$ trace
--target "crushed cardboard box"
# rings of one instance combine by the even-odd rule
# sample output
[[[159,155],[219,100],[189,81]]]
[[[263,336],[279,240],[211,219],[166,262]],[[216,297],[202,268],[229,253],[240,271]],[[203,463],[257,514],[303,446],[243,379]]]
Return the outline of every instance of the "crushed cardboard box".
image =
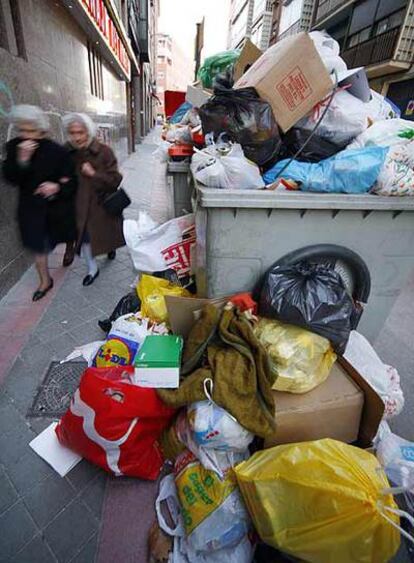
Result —
[[[259,58],[262,54],[262,51],[253,43],[247,38],[241,51],[238,59],[234,65],[233,78],[235,82],[241,78],[244,74]]]
[[[265,441],[265,447],[272,447],[276,445],[328,438],[332,438],[348,443],[356,442],[363,447],[369,447],[377,431],[384,412],[384,403],[378,395],[354,368],[344,358],[339,358],[334,365],[330,375],[326,381],[310,392],[303,394],[296,394],[274,391],[274,395],[276,407],[276,422],[277,428],[274,437]]]
[[[275,120],[285,133],[333,90],[333,83],[324,65],[313,42],[308,33],[303,32],[296,35],[285,38],[268,49],[235,84],[234,88],[254,87],[260,96],[272,105]]]

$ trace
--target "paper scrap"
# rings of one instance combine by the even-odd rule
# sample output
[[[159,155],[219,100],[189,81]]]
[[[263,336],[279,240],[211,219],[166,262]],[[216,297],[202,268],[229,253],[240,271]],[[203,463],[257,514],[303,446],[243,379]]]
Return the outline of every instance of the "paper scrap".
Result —
[[[43,459],[63,478],[68,473],[81,461],[82,457],[68,448],[60,444],[56,435],[55,430],[58,423],[54,422],[29,443],[30,447]]]

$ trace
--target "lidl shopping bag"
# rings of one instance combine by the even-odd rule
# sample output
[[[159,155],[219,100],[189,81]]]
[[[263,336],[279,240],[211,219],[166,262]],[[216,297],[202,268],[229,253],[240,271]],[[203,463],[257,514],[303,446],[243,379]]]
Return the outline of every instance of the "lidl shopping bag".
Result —
[[[196,551],[209,552],[230,547],[235,547],[249,531],[251,522],[240,494],[234,474],[231,468],[221,467],[225,478],[220,478],[215,472],[205,469],[197,458],[187,450],[178,456],[175,465],[175,481],[183,519],[185,532],[190,547]]]
[[[134,367],[88,368],[83,375],[68,410],[59,423],[56,430],[59,441],[63,444],[105,470],[117,476],[125,475],[150,479],[157,479],[163,462],[163,458],[157,441],[159,436],[169,423],[174,411],[160,400],[154,389],[140,387],[131,383],[134,375]]]
[[[387,490],[390,485],[375,456],[364,450],[330,439],[285,445],[258,452],[235,468],[238,483],[259,536],[266,543],[304,561],[316,563],[384,563],[390,560],[399,548],[400,539],[398,509],[392,496]]]

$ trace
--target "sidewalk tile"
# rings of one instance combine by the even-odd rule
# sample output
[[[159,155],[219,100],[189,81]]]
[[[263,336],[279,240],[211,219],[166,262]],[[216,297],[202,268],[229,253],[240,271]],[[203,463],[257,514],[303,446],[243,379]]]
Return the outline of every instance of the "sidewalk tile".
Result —
[[[23,417],[10,400],[7,394],[3,393],[0,397],[0,428],[2,434],[7,434],[13,430],[17,426],[15,425],[24,424],[24,420]]]
[[[11,563],[55,563],[56,559],[53,555],[44,539],[39,535],[32,540],[18,553],[11,559]]]
[[[75,468],[70,471],[66,478],[77,491],[83,489],[99,474],[104,472],[100,468],[88,462],[88,461],[84,459],[77,464]]]
[[[29,541],[38,531],[34,523],[22,501],[19,501],[16,505],[12,506],[9,510],[0,516],[0,553],[2,557],[6,561],[10,558]]]
[[[90,539],[86,544],[80,551],[71,561],[71,563],[94,563],[97,549],[98,538],[98,534],[96,532]],[[126,561],[122,563],[127,563]]]
[[[55,555],[61,563],[65,563],[71,560],[85,543],[90,539],[97,529],[97,524],[94,519],[85,506],[80,500],[77,499],[63,510],[51,524],[44,530],[44,535]]]
[[[47,367],[50,362],[50,350],[36,363],[30,364],[25,362],[19,358],[17,358],[3,386],[2,390],[6,392],[8,396],[13,399],[13,404],[23,416],[26,416],[27,411],[31,404],[37,389],[43,378],[46,372]]]
[[[28,445],[35,435],[24,422],[18,422],[14,428],[9,433],[0,433],[0,461],[8,470],[8,467],[13,465],[23,457],[27,451]]]
[[[15,490],[10,482],[6,473],[0,466],[0,514],[6,511],[11,505],[15,504],[18,500],[18,496]]]
[[[33,488],[43,481],[55,475],[55,471],[28,446],[27,451],[16,463],[8,466],[7,470],[10,479],[20,495],[23,496],[33,490]]]
[[[102,511],[102,509],[105,493],[107,481],[107,475],[102,473],[96,477],[84,493],[82,497],[84,501],[88,506],[96,517],[99,518]]]
[[[76,494],[71,486],[67,482],[55,472],[53,475],[35,485],[24,497],[24,501],[27,508],[38,526],[42,528],[48,524],[70,501]]]

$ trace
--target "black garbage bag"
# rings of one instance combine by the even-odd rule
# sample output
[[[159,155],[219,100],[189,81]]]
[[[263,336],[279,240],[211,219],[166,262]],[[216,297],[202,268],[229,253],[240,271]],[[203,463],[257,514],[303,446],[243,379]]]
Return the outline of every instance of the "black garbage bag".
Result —
[[[214,94],[199,110],[204,134],[213,133],[216,137],[223,132],[227,133],[232,141],[241,144],[246,157],[264,169],[270,168],[277,160],[281,142],[278,128],[270,105],[259,97],[255,89],[250,87],[236,90],[221,88],[216,88]]]
[[[270,269],[265,276],[259,303],[259,314],[264,317],[273,318],[307,329],[330,340],[335,351],[340,354],[344,352],[352,326],[352,321],[355,311],[353,299],[349,294],[339,273],[328,267],[303,261],[289,266],[277,266]]]
[[[302,151],[295,159],[301,162],[317,162],[335,155],[346,147],[346,143],[339,144],[319,136],[316,132]],[[279,159],[283,159],[290,158],[296,155],[297,151],[301,148],[311,135],[311,131],[306,130],[294,127],[282,136],[282,142],[279,154]]]
[[[135,289],[121,298],[115,307],[109,318],[102,320],[98,321],[98,324],[102,330],[106,333],[110,331],[113,322],[120,317],[129,313],[134,313],[140,310],[141,302]]]

